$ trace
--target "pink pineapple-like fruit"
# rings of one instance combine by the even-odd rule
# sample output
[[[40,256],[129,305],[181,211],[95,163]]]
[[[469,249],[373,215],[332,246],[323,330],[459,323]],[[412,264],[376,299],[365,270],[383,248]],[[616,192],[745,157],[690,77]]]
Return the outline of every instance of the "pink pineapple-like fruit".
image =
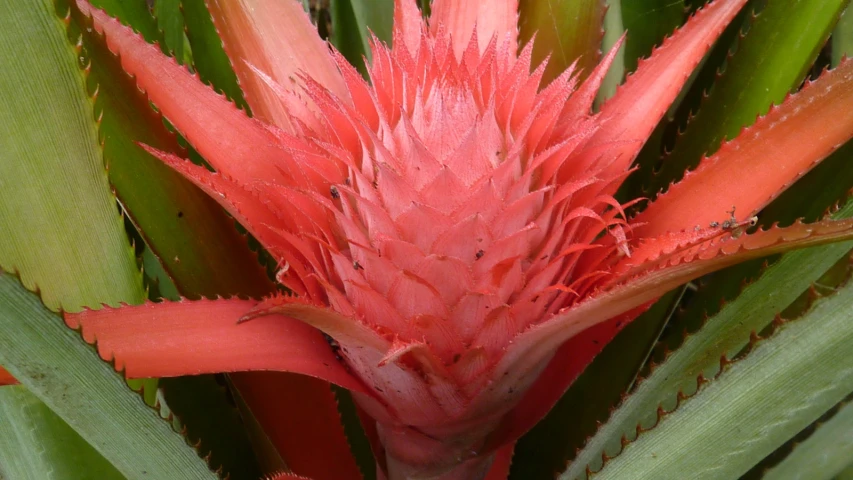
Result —
[[[851,135],[850,95],[828,100],[827,91],[853,77],[849,61],[770,115],[762,128],[778,120],[822,139],[783,147],[797,160],[781,166],[758,160],[746,167],[743,158],[768,146],[757,134],[721,151],[633,219],[612,195],[629,173],[634,157],[709,46],[742,6],[744,0],[719,0],[702,10],[654,54],[598,114],[592,114],[593,100],[619,45],[581,82],[580,72],[570,67],[551,82],[542,82],[546,64],[532,65],[532,42],[518,51],[516,1],[496,1],[487,8],[456,1],[437,1],[428,26],[411,0],[396,1],[393,48],[374,40],[368,81],[316,37],[296,1],[247,8],[240,2],[211,1],[209,5],[224,37],[242,41],[226,45],[257,118],[250,119],[112,18],[77,1],[161,111],[207,159],[215,172],[163,152],[147,149],[219,201],[278,261],[277,281],[288,290],[265,299],[186,302],[89,311],[65,317],[136,377],[267,369],[315,375],[352,389],[382,469],[389,478],[481,478],[487,471],[497,449],[512,442],[541,418],[607,341],[663,292],[700,275],[747,258],[850,236],[850,222],[829,222],[743,234],[756,212],[791,181]],[[293,62],[274,63],[278,37],[264,29],[279,19],[289,26],[282,35],[305,30],[313,40],[280,55]],[[804,120],[813,108],[836,109],[838,122],[818,128]],[[748,167],[760,173],[749,187],[737,191],[721,182]],[[167,344],[145,341],[151,330],[185,332]],[[213,354],[198,346],[206,342],[228,346]],[[317,330],[328,335],[339,360]]]

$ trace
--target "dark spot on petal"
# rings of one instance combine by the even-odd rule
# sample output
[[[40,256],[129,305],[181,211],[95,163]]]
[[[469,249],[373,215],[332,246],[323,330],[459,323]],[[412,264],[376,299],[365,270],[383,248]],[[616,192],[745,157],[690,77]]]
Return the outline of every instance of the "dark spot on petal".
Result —
[[[331,186],[330,189],[330,193],[332,198],[334,199],[338,199],[340,198],[340,194],[338,190],[335,186]]]
[[[460,360],[461,356],[462,355],[458,353],[453,356],[453,360],[452,360],[454,364],[458,362]]]
[[[481,249],[477,251],[475,255],[476,259],[479,259],[483,257],[484,255],[484,251]]]
[[[177,216],[178,218],[182,218],[184,215],[185,214],[181,211],[178,211]]]

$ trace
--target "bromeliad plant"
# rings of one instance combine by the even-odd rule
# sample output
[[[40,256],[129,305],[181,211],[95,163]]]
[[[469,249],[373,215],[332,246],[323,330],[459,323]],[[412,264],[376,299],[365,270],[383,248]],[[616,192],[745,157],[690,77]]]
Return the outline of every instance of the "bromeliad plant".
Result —
[[[515,447],[514,476],[530,479],[557,470],[590,431],[572,424],[605,419],[623,391],[631,392],[570,464],[564,478],[582,477],[594,470],[621,478],[738,477],[770,454],[785,457],[784,442],[835,405],[841,423],[844,397],[853,391],[844,347],[853,333],[844,312],[853,296],[831,275],[820,280],[824,288],[844,290],[762,342],[752,337],[836,263],[835,277],[846,278],[848,242],[784,256],[737,297],[743,272],[717,274],[706,289],[685,296],[681,285],[723,268],[788,250],[853,239],[853,221],[841,219],[846,210],[816,222],[755,227],[781,220],[822,211],[853,185],[835,160],[794,186],[795,203],[780,194],[853,137],[853,62],[841,60],[766,113],[769,104],[801,84],[848,2],[757,2],[717,0],[697,10],[604,101],[619,73],[657,41],[656,20],[680,24],[685,6],[669,2],[646,21],[629,15],[665,2],[622,4],[621,20],[639,27],[636,41],[629,26],[599,60],[602,2],[435,0],[428,16],[413,1],[332,3],[331,50],[295,0],[155,1],[152,18],[143,2],[101,3],[140,32],[83,0],[57,6],[84,71],[78,90],[91,92],[113,187],[140,240],[150,285],[175,301],[141,302],[139,280],[121,252],[114,222],[96,220],[106,253],[128,271],[117,284],[109,261],[80,288],[71,285],[81,273],[70,260],[98,254],[56,244],[60,274],[55,282],[19,233],[0,252],[0,264],[32,289],[39,286],[46,306],[65,310],[64,321],[131,379],[229,373],[233,376],[163,379],[157,405],[174,413],[213,467],[236,478],[284,469],[317,479],[358,478],[328,382],[350,391],[337,390],[351,441],[365,437],[373,456],[355,448],[360,467],[386,479],[506,478]],[[135,438],[78,417],[97,388],[72,367],[28,361],[28,349],[51,345],[49,357],[68,356],[32,322],[5,333],[0,360],[9,371],[80,434],[79,447],[110,475],[137,478],[157,463],[155,478],[197,477],[208,472],[168,445],[136,452]],[[9,305],[0,315],[51,318],[6,275],[2,292]],[[695,334],[678,338],[689,311],[713,311],[708,300],[736,296]],[[269,276],[222,212],[174,171],[213,199],[261,245]],[[97,168],[69,179],[69,192],[106,185]],[[653,341],[682,348],[653,357],[640,382],[630,385]],[[4,151],[3,172],[48,178]],[[767,114],[696,166],[695,161],[758,113]],[[27,6],[11,22],[25,37],[29,17],[56,22]],[[692,450],[725,447],[729,462],[695,458]],[[18,387],[5,387],[8,405],[39,402]],[[83,360],[82,342],[53,325],[51,331]],[[26,217],[6,189],[1,219]],[[837,56],[853,29],[840,25],[827,52]],[[765,52],[778,31],[796,48]],[[698,389],[696,395],[662,419],[673,398]],[[187,152],[160,121],[160,113],[194,149]],[[55,122],[44,129],[20,127],[31,138],[48,139]],[[826,375],[804,375],[809,366],[832,360]],[[243,294],[241,298],[177,300],[178,291],[190,297]],[[721,441],[733,421],[742,427],[737,440]],[[775,394],[776,403],[757,414],[755,402]],[[0,469],[16,472],[13,457],[0,455]],[[148,431],[150,418],[131,413],[138,429]],[[173,59],[143,37],[160,37]],[[689,116],[684,133],[667,134],[668,122],[676,128]],[[619,32],[619,9],[611,13],[610,32]],[[366,21],[380,36],[363,43]],[[114,380],[97,369],[88,375],[101,382]],[[658,166],[658,154],[675,139],[674,147]],[[574,437],[548,434],[549,427],[574,432]],[[11,131],[4,137],[16,145],[28,145]],[[749,345],[736,364],[722,362]],[[541,427],[519,440],[556,405]],[[581,413],[572,398],[589,395]],[[627,447],[613,460],[613,440]],[[55,387],[78,388],[73,399]],[[12,82],[1,85],[9,105]],[[697,100],[714,79],[710,97]],[[43,211],[61,208],[44,199]],[[226,387],[234,407],[221,399]],[[97,306],[122,301],[136,306]]]

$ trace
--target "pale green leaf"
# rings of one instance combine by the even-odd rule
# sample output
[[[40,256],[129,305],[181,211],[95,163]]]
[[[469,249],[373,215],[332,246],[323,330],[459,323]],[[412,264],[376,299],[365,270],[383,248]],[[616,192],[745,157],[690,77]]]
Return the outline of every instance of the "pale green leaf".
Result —
[[[814,433],[801,443],[795,446],[793,451],[782,461],[769,470],[762,478],[766,480],[797,480],[801,479],[818,480],[829,480],[844,469],[853,457],[853,403],[847,402],[841,409],[825,422],[819,425]]]
[[[0,363],[38,398],[66,422],[129,479],[208,479],[216,477],[192,447],[159,416],[158,412],[147,406],[139,394],[130,390],[111,365],[101,360],[95,349],[88,345],[55,314],[47,310],[36,295],[26,290],[17,279],[7,274],[0,274]]]
[[[0,478],[32,480],[77,480],[87,478],[96,478],[100,480],[119,480],[125,478],[59,417],[22,385],[0,388]]]
[[[623,34],[625,30],[622,15],[622,0],[607,0],[607,10],[604,17],[604,35],[602,41],[602,51],[609,52]],[[595,102],[600,105],[604,101],[612,97],[623,80],[626,72],[626,47],[624,44],[620,49],[615,58],[602,83]]]
[[[91,101],[85,91],[83,78],[77,64],[79,55],[65,39],[65,27],[48,0],[9,2],[0,18],[0,143],[0,229],[4,238],[0,245],[0,269],[19,272],[27,289],[39,289],[48,307],[76,309],[83,305],[95,306],[103,302],[141,302],[144,298],[140,275],[109,185],[98,142]]]
[[[676,478],[736,478],[853,391],[853,323],[849,320],[853,306],[853,283],[849,283],[829,298],[819,301],[813,309],[802,317],[784,325],[769,338],[759,342],[746,357],[727,367],[717,378],[701,387],[697,394],[681,402],[676,410],[663,416],[656,427],[641,434],[597,474],[596,479]]]
[[[699,374],[713,375],[718,368],[720,355],[736,353],[746,344],[752,331],[760,331],[825,272],[853,248],[853,243],[845,242],[788,253],[765,271],[761,278],[745,288],[739,297],[726,305],[697,332],[687,337],[681,347],[670,354],[663,363],[654,367],[648,376],[637,383],[634,390],[612,414],[578,454],[561,478],[569,479],[584,478],[587,465],[594,470],[600,469],[602,452],[613,456],[619,451],[621,437],[634,438],[637,425],[651,427],[656,420],[658,405],[672,409],[679,390],[695,390],[695,380]],[[849,204],[836,214],[842,218],[853,214],[853,204]]]

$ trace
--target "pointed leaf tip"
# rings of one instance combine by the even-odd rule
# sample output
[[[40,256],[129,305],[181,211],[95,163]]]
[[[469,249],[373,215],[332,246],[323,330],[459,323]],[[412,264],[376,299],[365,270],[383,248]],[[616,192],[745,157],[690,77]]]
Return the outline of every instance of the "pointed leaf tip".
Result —
[[[482,53],[494,37],[499,45],[506,39],[513,45],[517,43],[518,29],[518,0],[499,0],[491,2],[480,2],[465,0],[434,0],[432,7],[432,14],[430,18],[430,27],[435,33],[441,24],[450,34],[452,39],[454,52],[457,58],[461,58],[463,52],[470,42],[475,32],[477,36],[477,43]]]
[[[637,69],[617,91],[616,95],[602,106],[600,117],[602,125],[591,143],[625,141],[609,154],[614,161],[607,168],[608,173],[615,175],[626,171],[693,71],[726,27],[748,0],[716,0],[701,9],[682,27],[657,48],[647,60],[641,62]],[[586,162],[595,160],[593,155]]]
[[[311,78],[343,100],[348,102],[349,96],[343,78],[329,52],[329,48],[319,36],[317,30],[308,17],[301,3],[295,0],[268,1],[260,0],[208,0],[208,7],[250,106],[257,117],[285,129],[291,128],[291,115],[286,104],[264,79],[258,76],[254,69],[264,72],[275,83],[300,95],[305,85],[299,76],[303,74]],[[310,103],[310,99],[303,96],[304,101]]]
[[[1,367],[0,368],[0,386],[15,385],[19,383],[8,371]]]
[[[173,59],[162,54],[157,46],[146,42],[143,38],[102,11],[93,7],[85,0],[77,0],[77,6],[86,15],[92,17],[95,29],[105,35],[108,47],[121,57],[121,63],[126,72],[135,76],[138,86],[147,93],[151,101],[162,113],[217,171],[221,171],[242,182],[249,182],[257,179],[274,180],[282,178],[280,172],[274,167],[276,158],[280,158],[283,154],[276,137],[258,121],[249,118],[232,103],[201,81]]]

